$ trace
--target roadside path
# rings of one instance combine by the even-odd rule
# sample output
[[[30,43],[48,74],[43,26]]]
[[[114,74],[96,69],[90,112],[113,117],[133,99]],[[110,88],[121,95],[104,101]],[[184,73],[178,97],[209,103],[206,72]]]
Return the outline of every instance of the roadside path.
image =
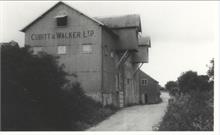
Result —
[[[163,100],[160,104],[144,105],[138,105],[130,107],[124,108],[113,115],[106,120],[100,123],[96,126],[89,129],[87,130],[90,131],[152,131],[152,127],[157,124],[162,120],[162,118],[164,115],[168,104],[169,94],[167,93],[162,92],[161,95],[162,100]]]

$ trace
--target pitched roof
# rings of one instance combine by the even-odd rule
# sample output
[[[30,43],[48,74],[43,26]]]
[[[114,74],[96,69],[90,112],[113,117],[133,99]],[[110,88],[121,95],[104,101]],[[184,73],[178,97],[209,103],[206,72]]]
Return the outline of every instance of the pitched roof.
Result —
[[[93,21],[102,26],[104,26],[104,24],[98,20],[95,19],[90,17],[87,15],[85,15],[85,14],[70,6],[60,1],[61,2],[56,3],[55,5],[50,8],[45,12],[29,24],[20,31],[24,32],[37,21],[44,17],[45,15],[56,7],[60,5],[61,4],[62,4],[74,10],[80,14],[83,15]]]
[[[150,37],[140,37],[138,40],[138,45],[142,45],[151,47],[151,42]]]
[[[159,83],[159,82],[147,74],[141,70],[139,70],[139,73],[144,74],[142,75],[146,76],[152,80],[158,83]]]
[[[95,19],[100,21],[110,28],[124,28],[133,27],[137,27],[139,32],[141,32],[141,23],[140,16],[136,14],[131,15],[118,16],[108,17],[103,17],[105,18],[99,17],[94,17]]]

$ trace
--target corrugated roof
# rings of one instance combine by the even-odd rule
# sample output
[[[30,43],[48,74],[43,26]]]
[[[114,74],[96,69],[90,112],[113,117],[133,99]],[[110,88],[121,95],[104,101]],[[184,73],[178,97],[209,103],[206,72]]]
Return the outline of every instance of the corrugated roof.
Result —
[[[151,42],[150,37],[140,37],[138,40],[138,45],[145,45],[151,47]]]
[[[33,21],[21,30],[23,32],[24,32],[37,21],[43,17],[50,11],[56,7],[61,4],[63,4],[68,7],[74,10],[80,14],[83,15],[88,18],[102,26],[104,26],[104,24],[98,20],[95,19],[90,17],[87,15],[86,15],[83,13],[74,8],[73,8],[70,6],[60,1],[60,2],[57,3],[45,12]]]
[[[118,16],[108,17],[103,17],[105,18],[99,17],[94,17],[95,19],[100,21],[110,28],[124,28],[133,27],[137,27],[139,32],[141,32],[141,23],[140,16],[136,14],[131,15]]]

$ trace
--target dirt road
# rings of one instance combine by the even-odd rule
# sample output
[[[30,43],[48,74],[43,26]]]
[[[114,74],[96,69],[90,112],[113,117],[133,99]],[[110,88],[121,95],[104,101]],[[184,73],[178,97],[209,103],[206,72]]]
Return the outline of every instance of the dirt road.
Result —
[[[139,105],[125,108],[119,111],[106,120],[105,120],[97,125],[97,126],[90,128],[89,131],[152,131],[152,127],[160,122],[165,113],[166,108],[168,104],[169,95],[166,93],[162,93],[161,96],[163,102],[159,104],[147,105]]]

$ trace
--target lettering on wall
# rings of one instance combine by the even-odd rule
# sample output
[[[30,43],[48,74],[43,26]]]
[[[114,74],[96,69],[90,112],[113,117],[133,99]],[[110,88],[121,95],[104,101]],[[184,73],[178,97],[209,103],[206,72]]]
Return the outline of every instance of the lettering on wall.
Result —
[[[95,35],[94,30],[86,30],[88,31],[74,32],[61,32],[51,33],[35,34],[31,34],[31,40],[47,40],[62,39],[70,39],[85,38],[93,37]]]

